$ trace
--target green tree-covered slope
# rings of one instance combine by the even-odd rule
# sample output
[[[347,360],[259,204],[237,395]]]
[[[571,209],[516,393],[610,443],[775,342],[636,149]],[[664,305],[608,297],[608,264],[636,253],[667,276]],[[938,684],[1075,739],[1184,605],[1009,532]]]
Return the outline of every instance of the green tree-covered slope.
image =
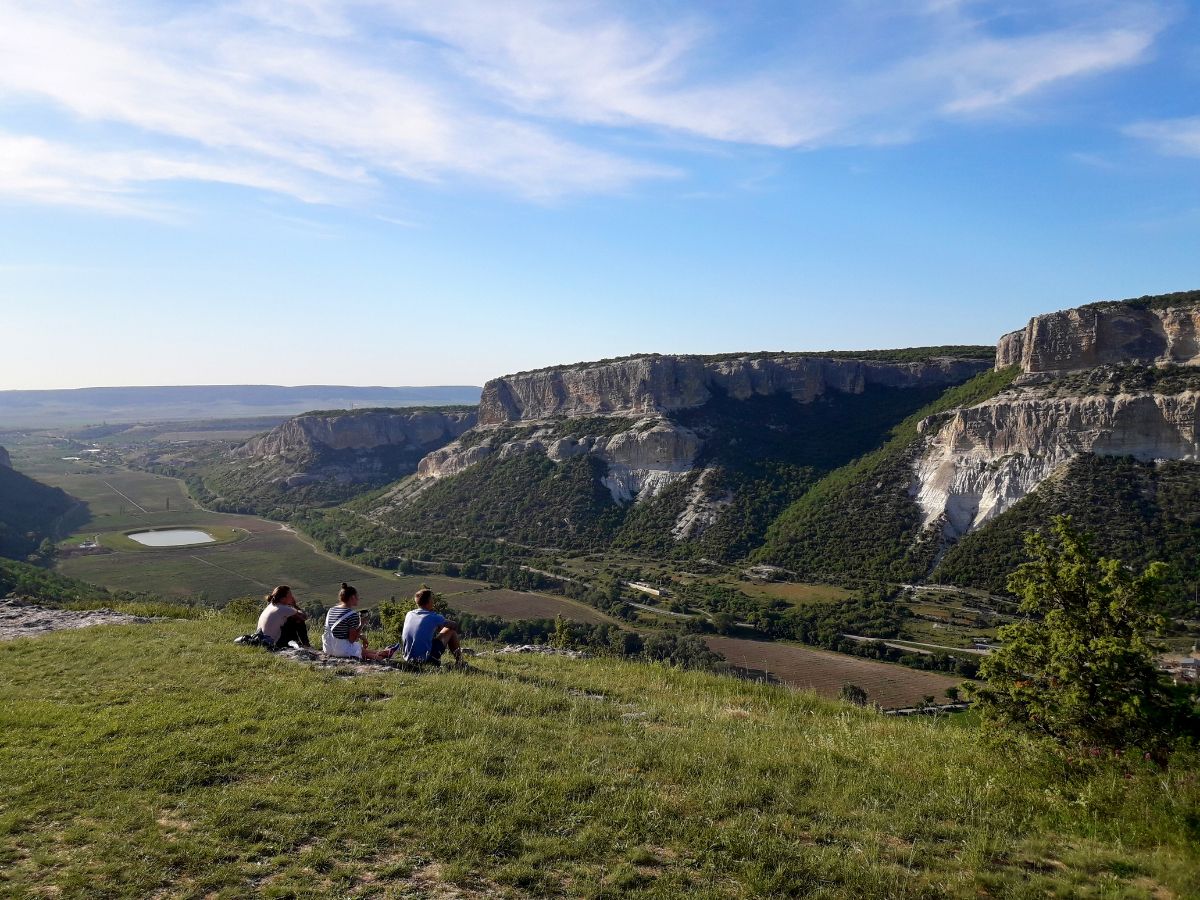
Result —
[[[1139,569],[1158,559],[1171,566],[1165,611],[1200,619],[1200,607],[1196,602],[1200,578],[1200,464],[1184,461],[1145,464],[1129,457],[1103,457],[1086,455],[1076,459],[1004,513],[958,541],[944,556],[931,576],[934,581],[1004,593],[1007,574],[1023,561],[1025,534],[1047,526],[1055,515],[1070,515],[1079,528],[1094,535],[1096,549],[1101,555],[1118,558]]]
[[[352,509],[375,516],[391,533],[354,543],[392,546],[399,552],[411,536],[441,535],[562,549],[616,549],[653,556],[706,557],[729,561],[739,559],[759,545],[772,520],[824,474],[883,444],[892,428],[914,411],[926,409],[946,392],[942,387],[900,389],[873,387],[861,394],[831,393],[813,403],[801,404],[784,395],[737,400],[720,395],[699,408],[671,413],[671,420],[700,434],[704,443],[693,473],[648,502],[617,504],[601,481],[607,472],[603,461],[586,455],[555,464],[539,452],[525,452],[503,459],[493,456],[459,474],[443,478],[405,506],[376,509],[373,498],[351,504]],[[671,532],[702,469],[712,469],[704,488],[711,496],[732,498],[711,526],[682,543]],[[569,418],[556,427],[560,437],[588,428]],[[632,421],[618,420],[618,429],[632,427]],[[599,426],[614,427],[606,418]]]
[[[996,395],[1011,383],[1016,374],[1016,368],[982,373],[964,384],[951,389],[895,426],[887,444],[828,474],[778,518],[768,530],[765,545],[753,554],[755,561],[781,566],[805,577],[848,582],[867,580],[910,582],[923,577],[933,563],[938,542],[921,534],[919,509],[909,493],[913,461],[922,444],[916,427],[922,419],[962,406],[974,405]]]
[[[0,556],[22,558],[36,551],[43,540],[57,538],[86,516],[86,508],[78,501],[60,489],[48,486],[0,464]]]
[[[720,395],[698,408],[671,413],[671,419],[703,436],[705,444],[695,464],[698,469],[713,468],[704,486],[709,496],[730,498],[714,522],[693,539],[680,543],[671,536],[671,529],[683,509],[694,479],[677,485],[653,501],[631,509],[613,542],[619,548],[661,555],[700,556],[722,561],[739,560],[762,543],[767,527],[785,508],[805,493],[821,476],[881,445],[900,420],[937,399],[947,389],[935,386],[905,389],[870,387],[861,394],[831,392],[813,402],[801,404],[784,395],[756,396],[742,401]]]

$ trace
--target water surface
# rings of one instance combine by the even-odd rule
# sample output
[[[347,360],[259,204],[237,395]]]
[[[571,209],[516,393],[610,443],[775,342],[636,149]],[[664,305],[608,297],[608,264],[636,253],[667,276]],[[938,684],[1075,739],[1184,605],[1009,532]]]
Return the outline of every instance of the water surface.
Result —
[[[127,537],[141,544],[152,547],[168,547],[183,546],[216,542],[215,538],[208,533],[197,529],[176,528],[132,533]]]

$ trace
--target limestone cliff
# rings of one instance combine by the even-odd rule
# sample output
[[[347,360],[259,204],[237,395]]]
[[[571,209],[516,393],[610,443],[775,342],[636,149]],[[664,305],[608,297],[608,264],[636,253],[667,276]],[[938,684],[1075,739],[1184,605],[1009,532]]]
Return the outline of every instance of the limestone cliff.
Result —
[[[476,423],[475,409],[467,407],[443,408],[401,408],[321,412],[297,416],[231,450],[227,459],[206,472],[206,480],[221,498],[253,508],[268,507],[277,502],[329,502],[345,499],[364,488],[387,483],[412,473],[422,456],[456,439]]]
[[[716,398],[788,397],[804,405],[830,394],[860,395],[869,388],[938,388],[962,382],[991,366],[990,359],[929,358],[897,361],[781,354],[732,357],[648,356],[556,368],[498,378],[485,385],[480,410],[480,424],[460,440],[427,455],[418,465],[418,476],[424,480],[456,475],[485,459],[535,451],[559,462],[585,453],[605,462],[603,483],[617,502],[648,501],[676,482],[693,477],[705,445],[705,434],[678,422],[680,411],[701,407]],[[679,540],[695,537],[713,523],[732,498],[709,490],[706,473],[698,473],[671,532]]]
[[[1017,390],[975,407],[956,410],[944,423],[927,422],[928,443],[915,468],[914,493],[928,525],[942,518],[946,537],[959,537],[1009,508],[1067,462],[1083,453],[1134,457],[1142,461],[1197,458],[1200,394],[1192,391],[1177,395],[1131,394],[1066,397],[1048,397],[1042,392]]]
[[[235,455],[244,458],[267,459],[275,457],[298,458],[322,450],[340,451],[344,450],[361,451],[385,447],[423,447],[447,443],[475,425],[476,415],[474,410],[467,409],[448,411],[436,409],[413,408],[409,409],[354,411],[306,414],[290,419],[271,431],[250,440],[235,451]]]
[[[590,454],[604,460],[609,470],[603,482],[617,501],[628,501],[640,496],[644,498],[653,496],[677,478],[689,472],[703,442],[694,432],[657,417],[648,417],[632,423],[628,429],[612,434],[559,436],[554,423],[547,423],[526,437],[507,439],[503,433],[495,433],[468,447],[453,444],[427,455],[418,465],[418,475],[425,478],[438,478],[456,474],[492,455],[503,459],[522,452],[539,452],[556,462],[584,454]]]
[[[1200,293],[1188,293],[1155,298],[1153,302],[1100,303],[1034,317],[1024,329],[1002,336],[998,342],[996,368],[1018,365],[1025,374],[1057,372],[1123,364],[1161,365],[1168,364],[1193,365],[1200,363]]]
[[[946,538],[955,539],[1005,511],[1072,459],[1086,453],[1108,456],[1131,456],[1143,461],[1200,459],[1198,436],[1200,372],[1187,369],[1200,364],[1196,325],[1200,320],[1200,295],[1187,294],[1122,303],[1104,303],[1035,317],[1025,329],[1003,336],[997,344],[997,367],[1019,366],[1022,372],[1011,389],[990,401],[921,423],[925,446],[916,463],[911,491],[921,508],[927,527],[939,527]],[[1189,301],[1173,306],[1172,297],[1182,297]],[[1149,386],[1131,390],[1130,383]]]
[[[908,387],[962,382],[988,366],[975,359],[934,358],[909,362],[811,356],[803,354],[782,354],[773,356],[750,355],[741,357],[643,356],[614,361],[560,367],[496,378],[485,385],[480,404],[479,423],[484,425],[543,420],[561,416],[646,415],[699,406],[719,392],[738,400],[757,395],[787,394],[799,402],[808,402],[832,390],[860,394],[867,386]]]

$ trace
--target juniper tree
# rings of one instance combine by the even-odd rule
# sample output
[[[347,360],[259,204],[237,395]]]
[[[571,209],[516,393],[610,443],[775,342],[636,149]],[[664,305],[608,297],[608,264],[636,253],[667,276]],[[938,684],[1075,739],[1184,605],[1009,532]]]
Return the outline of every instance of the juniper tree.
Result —
[[[1008,579],[1009,590],[1020,599],[1019,608],[1026,618],[998,630],[1002,644],[981,663],[980,673],[987,681],[973,692],[986,718],[997,724],[1024,730],[1063,746],[1119,748],[1132,746],[1161,747],[1170,742],[1177,720],[1170,686],[1156,666],[1152,638],[1165,623],[1153,610],[1167,572],[1164,563],[1154,562],[1139,575],[1117,560],[1098,557],[1092,549],[1090,536],[1077,532],[1070,517],[1054,517],[1050,537],[1032,532],[1025,541],[1030,560],[1016,569]]]

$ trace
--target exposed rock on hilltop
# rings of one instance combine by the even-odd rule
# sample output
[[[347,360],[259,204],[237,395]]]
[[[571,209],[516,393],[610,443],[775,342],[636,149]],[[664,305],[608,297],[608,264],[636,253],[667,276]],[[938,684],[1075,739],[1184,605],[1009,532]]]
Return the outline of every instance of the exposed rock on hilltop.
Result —
[[[805,354],[782,354],[774,356],[714,357],[682,356],[643,356],[610,362],[560,367],[498,378],[486,383],[481,399],[479,420],[481,425],[600,415],[648,415],[701,406],[717,393],[741,400],[754,396],[785,394],[804,404],[830,391],[859,394],[868,386],[909,387],[959,383],[987,367],[977,359],[934,358],[905,362],[815,357]]]
[[[941,427],[932,427],[928,448],[916,465],[916,496],[928,525],[944,516],[944,535],[956,538],[1008,509],[1063,465],[1085,452],[1105,456],[1130,456],[1145,462],[1163,459],[1196,459],[1200,449],[1198,441],[1198,393],[1190,391],[1179,395],[1129,394],[1110,396],[1047,397],[1036,391],[1011,392],[981,405],[955,411]]]
[[[539,452],[557,462],[586,453],[598,459],[608,468],[603,483],[615,500],[648,499],[692,471],[704,445],[703,436],[671,419],[671,413],[702,407],[715,398],[744,401],[754,397],[788,397],[803,405],[827,395],[859,395],[869,388],[909,389],[956,384],[991,366],[991,360],[935,356],[897,361],[819,357],[803,354],[734,357],[648,356],[554,368],[498,378],[486,383],[480,405],[480,428],[468,435],[475,439],[452,444],[423,458],[417,470],[423,479],[454,475],[496,453],[502,459],[524,452]],[[695,514],[687,512],[688,527],[679,527],[690,534]],[[519,436],[502,427],[526,425]],[[707,503],[705,496],[696,496],[696,504]]]
[[[1082,454],[1134,457],[1140,461],[1197,459],[1200,378],[1192,367],[1200,364],[1197,329],[1200,318],[1200,291],[1121,303],[1102,303],[1035,317],[1024,330],[1005,335],[998,344],[997,367],[1019,366],[1021,373],[1010,390],[978,406],[958,410],[922,425],[927,447],[915,465],[913,491],[928,526],[939,522],[945,537],[954,539],[1004,512],[1062,466]]]
[[[629,429],[613,434],[592,434],[559,436],[558,425],[552,422],[534,429],[528,437],[508,439],[502,434],[493,436],[490,442],[464,447],[454,444],[430,454],[419,463],[418,474],[423,477],[438,478],[456,474],[496,453],[501,460],[526,452],[540,452],[556,463],[587,453],[601,460],[607,465],[607,475],[601,480],[617,501],[629,501],[647,489],[646,497],[653,496],[676,476],[689,472],[703,442],[694,432],[663,419],[649,417],[638,421],[628,420]]]
[[[991,376],[994,348],[958,347],[827,355],[763,354],[721,357],[647,356],[508,375],[488,383],[478,426],[420,461],[418,476],[360,507],[360,511],[398,533],[452,533],[545,546],[580,547],[611,545],[661,554],[686,545],[705,557],[731,559],[752,549],[773,517],[823,473],[886,441],[890,427],[978,372]]]
[[[1000,337],[997,349],[997,369],[1017,364],[1027,374],[1092,368],[1103,365],[1137,364],[1148,365],[1176,364],[1189,365],[1200,363],[1200,292],[1183,292],[1175,294],[1124,302],[1099,303],[1034,317],[1024,329]]]
[[[230,451],[228,458],[207,471],[204,477],[218,504],[265,511],[278,505],[336,502],[411,474],[422,456],[454,440],[475,424],[477,414],[472,407],[381,409],[317,412],[300,415]]]
[[[268,459],[276,457],[294,459],[325,451],[362,451],[385,447],[424,447],[448,443],[476,424],[476,412],[473,408],[443,409],[414,408],[391,410],[360,410],[305,414],[291,419],[263,435],[252,439],[233,452],[236,457]]]

